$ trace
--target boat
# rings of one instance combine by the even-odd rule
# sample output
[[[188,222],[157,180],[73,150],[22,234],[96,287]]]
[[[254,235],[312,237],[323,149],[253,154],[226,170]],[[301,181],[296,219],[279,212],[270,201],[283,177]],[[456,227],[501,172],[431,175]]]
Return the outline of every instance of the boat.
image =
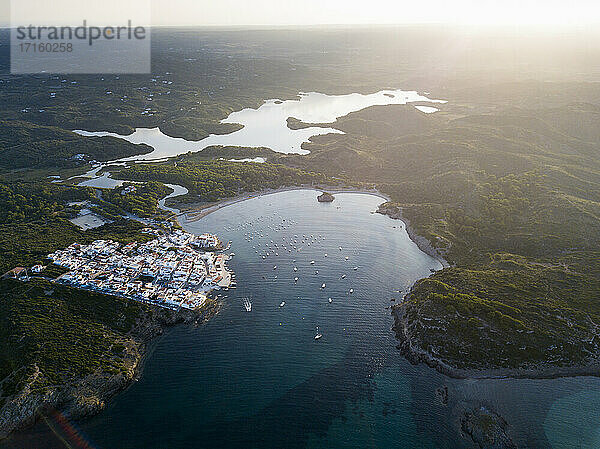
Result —
[[[277,268],[276,264],[273,268],[273,270],[276,270]]]
[[[252,308],[252,304],[249,300],[248,298],[245,298],[243,303],[246,311],[249,312],[251,312]]]
[[[315,261],[313,260],[309,263],[312,265],[316,264],[315,263]]]
[[[345,258],[346,261],[350,259],[349,258],[347,255]]]
[[[341,276],[341,279],[345,279],[346,277],[345,273],[344,275]]]
[[[283,301],[281,302],[279,307],[284,307],[285,305],[285,301]]]
[[[355,291],[352,289],[350,289],[349,292],[351,294]]]
[[[332,303],[332,299],[330,296],[328,299],[329,304],[330,303]]]
[[[318,340],[322,338],[322,334],[319,332],[319,328],[317,325],[316,331],[317,329],[317,333],[314,338],[316,340]]]
[[[326,288],[326,284],[324,282],[321,287],[321,289],[325,289]]]
[[[297,282],[298,281],[298,277],[295,277],[294,280],[294,282]]]
[[[326,253],[325,252],[324,257],[328,257],[328,254]]]
[[[295,273],[297,271],[297,267],[294,267],[293,270]]]
[[[353,268],[354,271],[357,271],[358,269],[357,265],[356,267]]]

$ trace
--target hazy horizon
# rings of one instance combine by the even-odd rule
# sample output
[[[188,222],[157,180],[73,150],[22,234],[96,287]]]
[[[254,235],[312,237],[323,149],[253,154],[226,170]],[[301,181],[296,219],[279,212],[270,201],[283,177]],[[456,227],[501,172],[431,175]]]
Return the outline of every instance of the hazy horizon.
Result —
[[[235,0],[222,0],[218,2],[207,0],[146,0],[152,12],[152,26],[247,27],[366,25],[394,25],[445,24],[485,26],[495,25],[510,26],[587,26],[600,23],[600,4],[591,1],[575,0],[570,2],[551,0],[540,6],[539,2],[532,0],[510,0],[501,2],[486,0],[458,0],[450,2],[442,0],[425,0],[418,2],[399,2],[391,0],[372,0],[367,8],[360,1],[329,0],[325,1],[309,0],[298,2],[278,2],[274,0],[257,0],[250,2]],[[32,24],[36,25],[51,16],[60,16],[65,22],[81,20],[82,8],[87,13],[91,8],[100,7],[94,13],[94,17],[102,16],[103,11],[111,11],[111,7],[121,11],[129,6],[114,0],[107,0],[98,5],[83,4],[72,0],[58,0],[49,5],[41,0],[20,0],[21,9],[24,1],[31,11]],[[10,26],[10,0],[0,0],[0,27]]]

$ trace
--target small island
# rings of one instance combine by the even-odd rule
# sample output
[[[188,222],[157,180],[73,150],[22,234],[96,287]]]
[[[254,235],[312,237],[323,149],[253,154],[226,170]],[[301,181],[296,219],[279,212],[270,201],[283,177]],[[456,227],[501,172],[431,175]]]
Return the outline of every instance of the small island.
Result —
[[[332,194],[327,192],[323,192],[322,194],[317,197],[318,202],[333,202],[335,198]]]

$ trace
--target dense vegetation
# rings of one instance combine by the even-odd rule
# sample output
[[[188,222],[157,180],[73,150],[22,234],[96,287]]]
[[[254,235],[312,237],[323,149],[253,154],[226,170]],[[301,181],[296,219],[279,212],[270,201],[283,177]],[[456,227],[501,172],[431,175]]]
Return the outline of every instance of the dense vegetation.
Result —
[[[16,120],[12,121],[2,120],[0,124],[0,168],[11,169],[45,167],[69,167],[80,165],[82,160],[88,160],[107,161],[151,152],[152,148],[146,145],[135,145],[123,140],[112,137],[97,137],[87,138],[66,130],[54,127],[40,126],[27,122]]]
[[[0,397],[7,397],[21,390],[25,382],[31,380],[35,372],[39,373],[32,388],[34,393],[51,385],[59,385],[98,371],[120,372],[122,361],[119,357],[126,335],[147,307],[135,302],[54,285],[42,280],[35,280],[28,283],[4,280],[0,284],[0,379],[5,379],[0,385]]]
[[[172,189],[158,182],[152,181],[134,184],[130,183],[125,183],[122,187],[113,189],[106,189],[103,193],[103,198],[111,204],[140,217],[149,217],[154,216],[160,212],[158,208],[158,201],[172,192]],[[127,188],[135,188],[135,190],[127,193]]]
[[[284,186],[316,183],[326,181],[325,177],[321,175],[280,165],[268,163],[248,163],[232,162],[221,160],[201,161],[195,156],[180,158],[177,162],[171,161],[159,164],[138,164],[127,167],[116,174],[118,178],[136,181],[154,180],[166,183],[182,185],[188,189],[190,193],[187,197],[192,201],[214,201],[218,199],[234,196],[242,192],[250,192],[266,188],[278,188]]]

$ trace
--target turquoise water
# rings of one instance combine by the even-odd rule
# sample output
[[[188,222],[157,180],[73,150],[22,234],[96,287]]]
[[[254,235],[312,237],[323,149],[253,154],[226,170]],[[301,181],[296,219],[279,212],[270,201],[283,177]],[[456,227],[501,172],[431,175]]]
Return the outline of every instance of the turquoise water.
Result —
[[[506,418],[519,447],[598,448],[600,425],[600,380],[591,377],[548,380],[452,380],[422,365],[412,366],[398,352],[391,328],[390,299],[399,297],[413,282],[440,267],[438,262],[420,251],[408,237],[402,223],[372,212],[382,200],[372,195],[340,194],[332,204],[316,203],[317,192],[304,190],[269,195],[225,207],[195,222],[181,224],[191,232],[215,232],[232,243],[233,259],[228,263],[237,275],[238,288],[222,294],[223,310],[205,326],[180,326],[171,329],[154,343],[141,380],[113,400],[106,411],[81,425],[81,429],[97,448],[412,448],[454,448],[471,447],[459,432],[458,412],[464,405],[491,408]],[[10,441],[8,447],[64,448],[40,425]],[[450,402],[445,407],[436,398],[434,389],[447,384]],[[244,311],[243,298],[252,299],[252,313]],[[316,326],[324,337],[315,341]]]

